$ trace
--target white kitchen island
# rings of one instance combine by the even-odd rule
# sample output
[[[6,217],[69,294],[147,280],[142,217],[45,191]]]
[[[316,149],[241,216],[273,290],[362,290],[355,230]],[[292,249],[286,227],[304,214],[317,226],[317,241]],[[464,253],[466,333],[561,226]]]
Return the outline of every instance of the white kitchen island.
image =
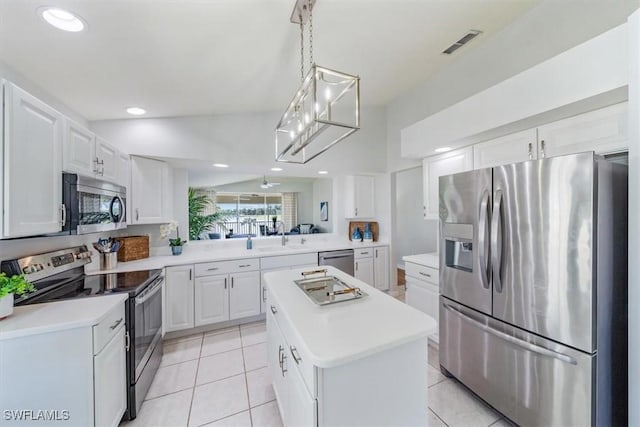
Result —
[[[325,267],[328,275],[333,275],[351,286],[358,287],[369,295],[359,299],[321,306],[313,303],[293,281],[303,278],[301,273],[310,269],[300,269],[271,272],[264,275],[268,291],[267,330],[267,356],[269,369],[280,410],[285,426],[328,426],[347,425],[427,426],[427,336],[435,330],[435,320],[364,283],[332,267]]]

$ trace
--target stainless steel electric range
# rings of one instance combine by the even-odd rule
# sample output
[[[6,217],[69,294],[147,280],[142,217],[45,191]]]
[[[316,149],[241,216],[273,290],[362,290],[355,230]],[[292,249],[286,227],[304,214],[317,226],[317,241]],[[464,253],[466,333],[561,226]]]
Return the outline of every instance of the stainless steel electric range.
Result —
[[[35,304],[75,298],[92,297],[120,292],[127,292],[129,297],[125,304],[127,346],[126,350],[127,394],[128,403],[124,419],[135,419],[160,364],[163,350],[162,341],[162,287],[164,278],[160,269],[137,271],[121,273],[86,275],[83,267],[91,261],[91,253],[85,245],[57,251],[5,261],[0,264],[0,269],[8,275],[24,274],[37,290],[29,295],[15,299],[15,305]]]

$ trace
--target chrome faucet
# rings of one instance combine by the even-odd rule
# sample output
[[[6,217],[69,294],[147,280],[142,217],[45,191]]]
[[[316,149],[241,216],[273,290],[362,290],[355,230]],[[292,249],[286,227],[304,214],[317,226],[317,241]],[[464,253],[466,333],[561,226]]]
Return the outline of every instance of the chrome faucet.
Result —
[[[279,221],[277,222],[281,225],[282,235],[282,246],[284,247],[286,243],[287,240],[285,236],[285,225],[283,221]]]

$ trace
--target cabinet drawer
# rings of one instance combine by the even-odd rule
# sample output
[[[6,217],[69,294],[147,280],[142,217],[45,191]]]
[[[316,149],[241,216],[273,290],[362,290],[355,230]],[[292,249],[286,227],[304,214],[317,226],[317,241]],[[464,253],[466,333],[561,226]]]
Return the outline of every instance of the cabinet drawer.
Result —
[[[313,398],[317,397],[316,377],[315,366],[311,363],[307,353],[303,350],[299,340],[292,330],[289,323],[281,314],[277,303],[270,302],[268,309],[273,313],[273,317],[282,332],[286,341],[286,349],[287,365],[288,369],[297,369],[302,377],[307,388],[310,394]]]
[[[259,258],[252,258],[250,259],[245,259],[205,263],[195,264],[195,275],[196,277],[229,273],[260,270],[260,262]]]
[[[360,249],[355,249],[354,252],[354,257],[355,259],[366,258],[372,258],[374,253],[374,248],[362,248]]]
[[[429,267],[423,266],[418,264],[410,263],[405,263],[405,271],[406,275],[437,285],[439,284],[439,270]]]
[[[124,303],[121,303],[108,313],[98,324],[93,326],[93,345],[94,355],[99,353],[102,349],[111,339],[114,336],[120,331],[119,327],[125,323],[125,316]]]
[[[261,269],[269,269],[286,268],[295,266],[316,265],[318,260],[317,252],[310,253],[296,254],[283,256],[263,257],[260,262]]]

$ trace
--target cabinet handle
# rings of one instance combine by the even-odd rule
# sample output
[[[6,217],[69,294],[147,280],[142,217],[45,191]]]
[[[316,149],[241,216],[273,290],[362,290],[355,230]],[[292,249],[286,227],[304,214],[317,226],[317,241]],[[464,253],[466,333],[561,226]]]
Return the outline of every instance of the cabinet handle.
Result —
[[[277,313],[277,308],[276,310],[275,306],[271,305],[270,308],[272,313],[275,314]]]
[[[214,271],[219,269],[218,267],[215,267],[207,269],[207,271]]]
[[[355,265],[355,269],[357,272],[358,268],[358,262],[356,262]]]
[[[282,346],[283,345],[279,345],[279,363],[281,370],[283,378],[284,377],[287,370],[285,367],[285,360],[287,356],[286,355]]]
[[[425,276],[430,278],[431,276],[432,275],[423,272],[419,272],[420,275]]]
[[[359,253],[361,253],[361,255],[367,255],[370,253],[367,251],[363,251]]]
[[[126,331],[125,334],[125,341],[126,339],[125,350],[128,352],[130,349],[130,336],[128,331]]]
[[[235,278],[231,277],[231,288],[235,287],[234,286],[234,279]]]
[[[533,147],[532,143],[529,143],[528,146],[528,156],[529,160],[532,160],[533,158],[533,153],[532,151]]]
[[[355,208],[355,215],[357,218],[358,214],[358,208]]]
[[[193,280],[192,279],[192,271],[193,270],[189,269],[189,281]]]
[[[227,278],[225,278],[224,281],[224,289],[227,289]]]
[[[543,140],[541,140],[541,157],[544,158],[546,157],[545,150],[545,141]]]
[[[66,222],[66,208],[65,204],[61,204],[60,207],[61,215],[60,224],[63,228]]]
[[[252,265],[250,264],[244,264],[237,266],[240,268],[244,268],[249,267]]]
[[[136,220],[139,220],[139,210],[140,209],[136,208]]]
[[[121,318],[115,322],[111,327],[110,325],[110,329],[113,330],[117,328],[120,323],[122,323],[123,319],[124,318]]]
[[[266,302],[266,296],[265,291],[266,293],[266,289],[264,286],[262,289],[263,302]]]
[[[290,351],[293,358],[296,364],[299,364],[300,360],[301,362],[301,358],[299,355],[295,346],[290,346]]]

